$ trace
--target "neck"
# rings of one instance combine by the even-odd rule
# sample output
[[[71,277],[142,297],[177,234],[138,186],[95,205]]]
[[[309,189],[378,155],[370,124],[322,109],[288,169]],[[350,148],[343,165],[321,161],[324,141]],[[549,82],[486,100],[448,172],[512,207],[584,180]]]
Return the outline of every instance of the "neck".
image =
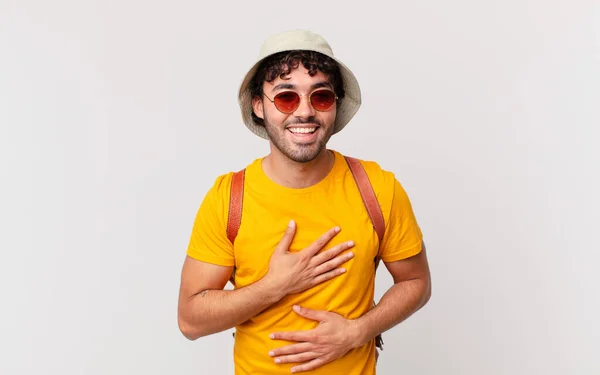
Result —
[[[305,188],[313,185],[325,178],[332,168],[334,163],[334,157],[333,153],[325,149],[312,161],[304,163],[299,163],[291,160],[273,147],[270,154],[263,159],[262,166],[265,174],[273,181],[283,186],[290,188]]]

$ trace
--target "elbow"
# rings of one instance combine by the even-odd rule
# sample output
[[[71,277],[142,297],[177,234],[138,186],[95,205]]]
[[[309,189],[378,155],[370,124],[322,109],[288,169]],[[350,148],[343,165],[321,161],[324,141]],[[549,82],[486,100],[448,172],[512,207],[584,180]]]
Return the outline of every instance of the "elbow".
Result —
[[[428,290],[424,296],[423,299],[422,306],[425,306],[429,301],[431,297],[431,289],[428,289]]]
[[[178,320],[178,326],[180,331],[186,339],[191,340],[189,341],[194,341],[206,335],[202,331],[197,325],[191,324],[179,315]]]
[[[179,319],[178,323],[179,329],[183,336],[187,339],[191,341],[194,341],[198,339],[198,338],[202,336],[190,325],[184,322],[180,319]]]
[[[422,300],[421,307],[425,306],[429,301],[431,297],[432,293],[431,279],[428,279],[423,292],[422,295]]]

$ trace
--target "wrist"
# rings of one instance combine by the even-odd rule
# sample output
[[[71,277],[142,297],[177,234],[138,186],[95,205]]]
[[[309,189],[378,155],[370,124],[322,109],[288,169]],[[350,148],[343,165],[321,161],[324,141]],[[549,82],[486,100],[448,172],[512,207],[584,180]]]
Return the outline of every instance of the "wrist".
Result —
[[[273,303],[277,302],[287,295],[286,291],[275,283],[267,274],[259,281],[263,294],[267,300]]]
[[[368,330],[366,328],[364,319],[359,318],[354,320],[350,320],[350,327],[348,331],[350,337],[350,341],[353,349],[358,348],[366,344],[369,340]]]

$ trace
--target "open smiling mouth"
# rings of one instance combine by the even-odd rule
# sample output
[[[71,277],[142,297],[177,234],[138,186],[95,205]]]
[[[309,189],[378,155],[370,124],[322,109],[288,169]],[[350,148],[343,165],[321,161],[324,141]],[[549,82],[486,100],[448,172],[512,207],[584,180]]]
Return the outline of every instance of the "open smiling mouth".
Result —
[[[288,128],[288,132],[289,131],[293,134],[302,135],[307,134],[311,134],[315,133],[318,128],[319,127],[308,127],[306,128]]]

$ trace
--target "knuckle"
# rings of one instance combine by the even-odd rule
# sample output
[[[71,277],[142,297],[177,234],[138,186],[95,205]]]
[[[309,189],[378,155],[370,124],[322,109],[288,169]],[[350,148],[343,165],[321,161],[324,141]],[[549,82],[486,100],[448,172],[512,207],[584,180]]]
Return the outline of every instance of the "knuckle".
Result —
[[[349,260],[345,257],[340,257],[336,259],[336,267],[341,265],[347,262]]]
[[[316,271],[316,276],[318,277],[322,277],[324,274],[330,270],[329,266],[329,262],[320,266],[317,272]]]
[[[334,258],[340,253],[341,249],[339,248],[334,248],[330,250],[330,259],[332,259]]]
[[[328,271],[322,274],[322,277],[323,281],[329,280],[329,279],[333,278],[334,274],[334,271],[330,270],[328,270]]]
[[[329,261],[328,264],[331,267],[328,269],[331,269],[337,266],[342,262],[340,261],[344,258],[338,256]]]
[[[330,263],[327,269],[328,273],[333,274],[335,273],[335,268],[337,268],[340,264],[339,260],[337,259],[335,260],[330,262]]]
[[[345,245],[346,244],[339,244],[332,249],[336,255],[340,253],[346,248]]]
[[[319,277],[326,269],[326,264],[322,264],[313,269],[312,276],[314,278]]]

